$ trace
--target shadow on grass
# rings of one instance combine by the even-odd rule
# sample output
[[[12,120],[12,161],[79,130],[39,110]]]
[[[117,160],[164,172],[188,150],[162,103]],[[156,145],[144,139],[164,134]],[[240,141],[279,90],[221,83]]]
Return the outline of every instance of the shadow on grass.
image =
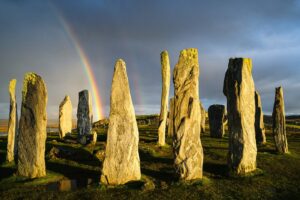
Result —
[[[203,148],[209,150],[214,149],[219,150],[223,150],[227,151],[228,149],[228,147],[223,147],[209,146],[205,146],[204,144]]]
[[[207,172],[214,175],[219,178],[229,177],[228,176],[228,168],[226,164],[212,163],[208,162],[204,162],[203,168],[204,172]]]
[[[169,183],[174,182],[176,179],[173,167],[173,159],[169,158],[162,157],[158,157],[154,156],[149,152],[143,149],[139,149],[139,153],[141,161],[143,164],[141,168],[141,172],[145,175],[151,177],[157,181],[163,181]],[[150,167],[146,164],[148,163],[152,163]]]
[[[97,137],[97,141],[100,142],[106,142],[107,140],[107,134],[98,134]]]
[[[274,155],[278,154],[276,150],[275,151],[275,146],[271,146],[268,144],[266,145],[258,145],[257,147],[257,151],[260,153],[265,153],[274,154]]]
[[[90,179],[94,181],[92,182],[99,182],[101,173],[100,170],[98,171],[83,169],[79,167],[72,166],[58,163],[51,162],[47,162],[47,170],[50,170],[57,173],[61,174],[70,179],[73,180],[75,179],[77,182],[77,186],[80,187],[85,187],[87,184],[87,180]]]
[[[139,149],[139,153],[141,161],[142,162],[150,162],[160,164],[168,164],[173,165],[173,159],[161,157],[156,157],[152,155],[151,154],[151,153],[142,149]]]
[[[2,152],[0,152],[0,165],[4,164],[6,161],[6,153]]]
[[[0,167],[0,173],[1,171],[0,176],[0,182],[4,179],[12,176],[16,171],[16,169],[9,167],[10,168],[6,167]]]
[[[142,168],[141,170],[142,174],[143,174],[150,177],[154,178],[154,179],[159,181],[163,181],[167,183],[171,183],[172,182],[177,181],[177,179],[174,174],[176,174],[170,170],[172,169],[170,168],[160,168],[159,171],[154,170],[150,169]]]
[[[145,144],[153,143],[157,142],[157,139],[144,138],[140,138],[140,142],[147,143]]]
[[[81,147],[76,148],[71,146],[61,146],[58,144],[56,144],[51,145],[59,150],[59,151],[58,155],[54,155],[58,158],[74,161],[85,165],[95,166],[97,167],[101,165],[101,162],[93,156],[90,152],[85,149]],[[51,147],[49,150],[50,151]],[[49,153],[48,151],[47,153]]]

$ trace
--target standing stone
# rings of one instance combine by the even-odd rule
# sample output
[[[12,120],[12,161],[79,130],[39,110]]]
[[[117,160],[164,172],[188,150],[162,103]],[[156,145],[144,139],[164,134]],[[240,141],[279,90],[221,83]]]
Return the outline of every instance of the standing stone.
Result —
[[[284,98],[283,93],[283,89],[282,87],[278,87],[275,91],[275,99],[272,116],[273,120],[273,135],[275,143],[275,146],[278,153],[287,153],[288,151],[288,146],[286,132],[285,112]]]
[[[69,96],[65,96],[64,100],[61,103],[59,107],[59,135],[61,139],[65,137],[65,135],[71,133],[72,131],[72,104]]]
[[[169,113],[168,131],[168,137],[173,137],[174,129],[174,100],[175,100],[173,96],[170,100]]]
[[[90,135],[92,130],[92,123],[93,119],[92,108],[92,101],[91,96],[88,90],[84,90],[80,92],[79,93],[79,98],[77,112],[77,125],[78,139],[80,143],[85,144],[87,135]]]
[[[255,116],[255,124],[256,138],[256,142],[259,144],[265,144],[266,142],[265,130],[264,123],[262,107],[261,99],[259,94],[256,90],[255,92],[255,109],[256,107]]]
[[[210,131],[210,136],[216,138],[221,138],[224,136],[225,132],[225,128],[224,127],[225,123],[226,119],[225,121],[226,110],[224,105],[211,105],[208,110],[209,121]]]
[[[229,147],[228,162],[230,170],[237,175],[241,175],[256,170],[256,162],[257,150],[255,136],[255,96],[254,98],[255,91],[254,82],[252,76],[252,61],[248,58],[237,58],[229,60],[228,68],[226,72],[224,83],[224,88],[223,90],[224,94],[227,98],[228,124],[229,138]]]
[[[168,53],[167,51],[163,51],[161,54],[161,62],[162,70],[161,68],[162,76],[162,86],[161,105],[160,116],[158,132],[158,145],[163,146],[165,145],[165,134],[168,110],[169,88],[170,90],[170,66]]]
[[[106,149],[101,178],[101,182],[105,184],[114,185],[124,184],[130,181],[141,180],[140,160],[138,150],[139,134],[133,105],[130,92],[129,84],[126,71],[126,63],[120,58],[116,63],[112,83],[110,102],[110,107],[109,126],[107,136],[107,140]]]
[[[14,161],[17,151],[17,139],[18,125],[17,106],[15,90],[16,84],[17,83],[16,79],[12,79],[9,84],[10,105],[9,119],[8,126],[8,130],[7,149],[7,161],[10,162]]]
[[[41,77],[34,73],[27,73],[24,79],[22,95],[22,102],[20,122],[19,132],[18,147],[18,174],[22,176],[30,177],[31,178],[42,177],[46,175],[45,158],[45,144],[47,135],[46,131],[47,121],[47,114],[46,110],[47,102],[47,91],[45,83]]]
[[[200,100],[200,105],[199,103],[200,107],[200,111],[201,113],[200,118],[201,124],[200,122],[201,126],[201,133],[205,133],[205,127],[206,117],[206,113],[205,109],[202,104]]]
[[[91,143],[95,145],[97,142],[97,132],[96,131],[92,131],[92,139]]]
[[[203,151],[200,136],[200,113],[198,85],[199,71],[198,54],[198,50],[192,48],[183,50],[180,53],[179,60],[174,69],[174,75],[173,79],[174,83],[175,100],[174,113],[174,125],[173,148],[175,159],[175,167],[176,173],[181,180],[186,180],[201,179],[203,174]]]

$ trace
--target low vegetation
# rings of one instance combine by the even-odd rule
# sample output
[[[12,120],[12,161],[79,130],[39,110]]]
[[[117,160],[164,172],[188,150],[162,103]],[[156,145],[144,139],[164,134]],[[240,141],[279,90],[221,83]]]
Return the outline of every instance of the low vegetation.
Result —
[[[9,164],[5,162],[6,150],[6,137],[0,137],[0,199],[7,199],[201,199],[298,199],[300,195],[300,129],[296,127],[288,131],[288,140],[290,153],[285,155],[278,155],[274,150],[273,140],[271,136],[270,125],[267,125],[267,144],[258,147],[257,165],[259,169],[255,175],[239,178],[229,176],[226,163],[228,140],[227,134],[223,139],[210,138],[208,130],[201,138],[204,149],[204,177],[202,181],[187,182],[178,182],[174,176],[172,145],[171,137],[167,139],[168,146],[164,147],[157,146],[157,127],[143,125],[139,126],[140,136],[139,152],[141,161],[142,181],[129,183],[123,186],[113,187],[107,187],[99,184],[101,169],[104,153],[106,137],[106,129],[98,129],[98,144],[84,146],[74,143],[76,135],[72,135],[65,141],[60,140],[57,133],[48,134],[46,154],[47,176],[43,178],[31,180],[15,175],[16,169],[15,164]],[[76,188],[71,187],[69,191],[61,191],[56,185],[62,179],[76,181]],[[289,119],[288,123],[293,127],[298,119]]]

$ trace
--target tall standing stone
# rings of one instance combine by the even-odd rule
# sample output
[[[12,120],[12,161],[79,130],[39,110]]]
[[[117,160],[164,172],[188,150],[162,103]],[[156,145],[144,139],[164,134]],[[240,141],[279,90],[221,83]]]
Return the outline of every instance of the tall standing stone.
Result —
[[[130,181],[139,180],[141,177],[140,162],[138,150],[139,134],[133,105],[131,97],[125,62],[121,59],[118,59],[115,65],[114,73],[112,83],[110,102],[110,107],[109,126],[107,136],[107,140],[106,149],[101,178],[101,182],[105,184],[114,185],[124,184]]]
[[[200,118],[201,124],[200,122],[201,126],[201,133],[205,133],[205,128],[206,116],[206,112],[204,107],[203,106],[201,100],[200,103],[200,111],[201,113]]]
[[[59,107],[59,135],[61,139],[65,137],[65,135],[72,132],[72,104],[69,96],[65,96],[64,100],[61,103]]]
[[[86,136],[91,134],[92,128],[93,117],[92,106],[92,99],[90,94],[88,90],[84,90],[80,92],[79,93],[79,98],[77,112],[77,126],[78,138],[80,142],[82,138],[86,138]]]
[[[170,98],[169,114],[168,125],[168,137],[173,137],[174,129],[174,100],[175,100],[173,96],[172,98]]]
[[[175,156],[175,167],[176,173],[181,180],[190,180],[202,178],[203,168],[203,151],[200,139],[200,113],[198,84],[199,74],[198,50],[194,48],[182,50],[180,53],[179,60],[174,69],[174,75],[173,79],[174,83],[175,100],[174,113],[174,126],[173,149]]]
[[[255,124],[256,138],[256,142],[259,144],[265,144],[266,142],[265,130],[264,123],[262,107],[261,99],[259,94],[256,90],[255,92],[255,109],[256,107],[255,116]]]
[[[12,79],[9,84],[10,105],[9,119],[8,126],[8,130],[7,149],[7,161],[10,162],[14,161],[17,151],[17,139],[18,125],[17,106],[15,90],[17,81],[15,80],[17,79]]]
[[[32,178],[41,177],[46,175],[45,158],[45,146],[47,134],[46,132],[47,120],[47,114],[46,110],[47,102],[47,91],[46,86],[42,78],[38,75],[34,73],[27,73],[24,79],[22,95],[22,102],[20,122],[19,132],[18,147],[18,162],[17,166],[19,175],[28,177]]]
[[[278,87],[275,91],[275,98],[272,116],[273,120],[273,135],[275,143],[275,146],[278,153],[287,153],[288,151],[288,145],[286,133],[285,111],[284,98],[283,93],[283,89],[282,87]]]
[[[252,63],[251,59],[245,58],[236,58],[229,60],[228,68],[226,72],[224,83],[224,88],[223,90],[224,94],[227,98],[228,124],[229,138],[229,146],[228,161],[229,167],[234,174],[241,175],[256,170],[256,162],[257,150],[255,136],[255,88],[252,76]]]
[[[162,69],[161,67],[162,79],[162,86],[161,105],[160,116],[158,132],[158,145],[163,146],[165,145],[165,136],[167,119],[168,109],[169,92],[170,86],[170,65],[168,53],[167,51],[163,51],[161,54],[161,63]]]
[[[226,110],[224,105],[218,105],[214,104],[216,105],[211,105],[208,110],[209,121],[210,131],[210,136],[216,138],[221,138],[224,136],[225,132],[225,128],[224,127],[225,123],[226,119],[225,121]]]

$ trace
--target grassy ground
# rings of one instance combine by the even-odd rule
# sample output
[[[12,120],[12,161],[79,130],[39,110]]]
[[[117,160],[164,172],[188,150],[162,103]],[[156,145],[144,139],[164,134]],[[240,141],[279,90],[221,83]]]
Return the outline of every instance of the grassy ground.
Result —
[[[229,177],[226,162],[228,142],[227,136],[222,139],[210,138],[207,131],[201,138],[204,149],[204,180],[188,183],[177,182],[174,176],[171,140],[167,139],[168,146],[161,148],[156,145],[157,137],[157,127],[140,126],[140,141],[139,150],[141,162],[142,181],[132,183],[118,187],[106,187],[99,185],[100,172],[106,138],[106,129],[99,130],[97,146],[90,145],[84,146],[77,144],[61,142],[56,134],[48,135],[46,155],[47,176],[40,179],[29,180],[15,175],[16,165],[5,163],[6,147],[6,137],[0,138],[0,187],[0,199],[201,199],[299,199],[300,195],[300,130],[288,131],[288,138],[290,154],[284,155],[277,155],[274,150],[273,141],[269,130],[267,133],[268,144],[258,147],[257,165],[261,172],[255,176],[239,178]],[[78,189],[71,191],[61,192],[49,187],[61,179],[77,180]],[[55,149],[61,151],[57,155],[53,153]]]

